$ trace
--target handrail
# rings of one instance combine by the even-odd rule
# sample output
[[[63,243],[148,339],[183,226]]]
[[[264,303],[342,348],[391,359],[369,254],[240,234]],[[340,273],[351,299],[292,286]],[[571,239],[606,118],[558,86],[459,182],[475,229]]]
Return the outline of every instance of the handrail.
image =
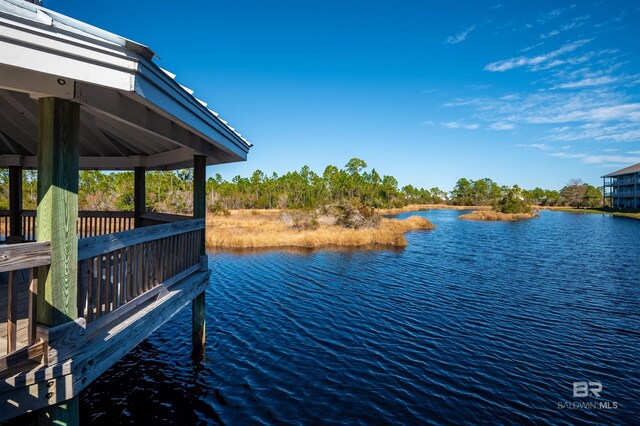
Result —
[[[153,212],[146,212],[141,215],[141,217],[144,221],[151,222],[148,224],[153,225],[163,223],[172,223],[189,220],[193,218],[192,216],[184,215],[172,214]],[[152,223],[157,222],[159,223]]]
[[[49,265],[51,260],[51,247],[50,242],[35,242],[31,243],[15,244],[10,245],[0,246],[0,272],[4,272]]]
[[[101,255],[130,246],[193,231],[204,229],[205,225],[204,219],[191,219],[191,220],[167,224],[157,225],[126,231],[115,234],[108,234],[79,240],[78,245],[78,261],[84,260]]]
[[[78,210],[78,217],[97,217],[112,218],[119,217],[134,218],[134,211],[111,211],[89,210]],[[37,210],[31,209],[26,209],[21,211],[21,216],[35,217],[37,214]],[[10,216],[10,210],[0,210],[0,217],[6,216]]]
[[[104,234],[126,231],[134,228],[134,212],[128,211],[87,211],[83,210],[78,212],[78,218],[77,229],[79,238],[86,238]],[[20,213],[22,233],[25,241],[34,241],[36,238],[36,224],[37,210],[24,210]],[[0,232],[5,238],[9,238],[9,230],[10,226],[9,221],[10,211],[6,210],[0,210]]]

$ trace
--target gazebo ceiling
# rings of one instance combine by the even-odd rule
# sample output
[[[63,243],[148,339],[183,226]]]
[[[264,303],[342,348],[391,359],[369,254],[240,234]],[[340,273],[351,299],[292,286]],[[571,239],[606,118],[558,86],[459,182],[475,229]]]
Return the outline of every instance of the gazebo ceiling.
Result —
[[[129,169],[138,166],[154,169],[174,169],[190,166],[194,155],[206,155],[208,164],[218,164],[245,160],[251,144],[193,95],[192,91],[176,83],[174,75],[160,68],[152,62],[153,53],[149,48],[35,5],[17,0],[2,0],[0,4],[0,167],[19,165],[29,168],[37,167],[38,98],[55,97],[72,100],[81,105],[80,144],[80,167],[95,169]]]

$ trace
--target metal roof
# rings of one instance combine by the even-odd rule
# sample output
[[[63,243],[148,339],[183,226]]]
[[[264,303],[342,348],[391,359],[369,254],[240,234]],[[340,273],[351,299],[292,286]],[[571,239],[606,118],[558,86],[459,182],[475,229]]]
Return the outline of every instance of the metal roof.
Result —
[[[628,174],[636,173],[640,172],[640,163],[633,165],[619,170],[606,175],[602,176],[603,178],[608,177],[613,177]]]
[[[153,169],[172,169],[189,166],[193,154],[207,155],[209,165],[245,160],[251,144],[215,112],[207,108],[207,104],[193,96],[193,91],[175,82],[175,75],[158,67],[153,61],[154,53],[149,47],[25,1],[17,0],[0,0],[0,167],[11,165],[36,166],[37,116],[37,98],[53,96],[71,100],[81,105],[80,167],[85,168],[108,169],[128,169],[139,165]]]

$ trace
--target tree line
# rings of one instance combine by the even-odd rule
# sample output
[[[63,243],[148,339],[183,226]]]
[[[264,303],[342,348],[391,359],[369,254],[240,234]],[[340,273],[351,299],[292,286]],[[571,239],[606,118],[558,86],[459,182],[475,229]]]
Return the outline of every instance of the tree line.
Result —
[[[487,178],[474,181],[464,178],[460,178],[451,193],[450,204],[466,206],[477,205],[491,205],[511,192],[511,194],[521,198],[527,203],[543,206],[569,206],[581,208],[586,207],[601,207],[603,196],[601,189],[585,183],[580,179],[571,179],[561,190],[550,190],[537,187],[531,190],[523,189],[516,185],[512,187],[502,186]]]
[[[498,184],[490,179],[471,180],[466,178],[459,179],[452,191],[447,192],[435,187],[428,189],[408,185],[400,187],[394,176],[379,174],[375,168],[368,170],[366,162],[358,158],[352,158],[342,169],[329,164],[320,175],[305,166],[299,170],[280,175],[275,173],[268,175],[258,169],[249,177],[236,176],[228,182],[218,174],[207,180],[207,203],[210,211],[221,212],[232,209],[311,209],[344,203],[377,208],[400,207],[411,204],[493,205],[507,195],[522,198],[526,203],[549,206],[568,205],[576,207],[599,207],[603,196],[600,190],[577,179],[573,180],[560,190],[551,190],[539,188],[528,190]],[[113,210],[128,211],[133,210],[134,190],[134,172],[103,172],[83,169],[80,173],[79,189],[79,207],[83,210]],[[184,214],[192,212],[192,192],[193,176],[191,168],[177,171],[149,171],[146,175],[146,206],[149,211]],[[37,172],[26,169],[23,174],[23,209],[34,209],[37,202]],[[1,169],[0,174],[0,209],[8,209],[9,186],[7,169]]]

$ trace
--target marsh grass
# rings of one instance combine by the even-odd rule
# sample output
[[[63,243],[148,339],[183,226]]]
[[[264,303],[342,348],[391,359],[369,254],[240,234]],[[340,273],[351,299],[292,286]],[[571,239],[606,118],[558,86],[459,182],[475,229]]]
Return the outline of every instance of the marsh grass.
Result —
[[[467,220],[482,221],[513,221],[525,219],[529,219],[539,217],[539,215],[532,213],[504,213],[493,211],[475,211],[471,213],[458,216],[459,219]]]
[[[376,228],[347,229],[337,226],[330,221],[319,217],[317,229],[297,229],[283,222],[281,210],[260,210],[242,211],[231,211],[230,216],[209,216],[207,220],[207,232],[206,243],[208,248],[217,248],[240,249],[297,247],[302,248],[337,247],[363,247],[368,246],[405,247],[407,244],[404,233],[415,230],[430,230],[436,227],[424,217],[413,216],[403,220],[395,219],[382,219]]]

